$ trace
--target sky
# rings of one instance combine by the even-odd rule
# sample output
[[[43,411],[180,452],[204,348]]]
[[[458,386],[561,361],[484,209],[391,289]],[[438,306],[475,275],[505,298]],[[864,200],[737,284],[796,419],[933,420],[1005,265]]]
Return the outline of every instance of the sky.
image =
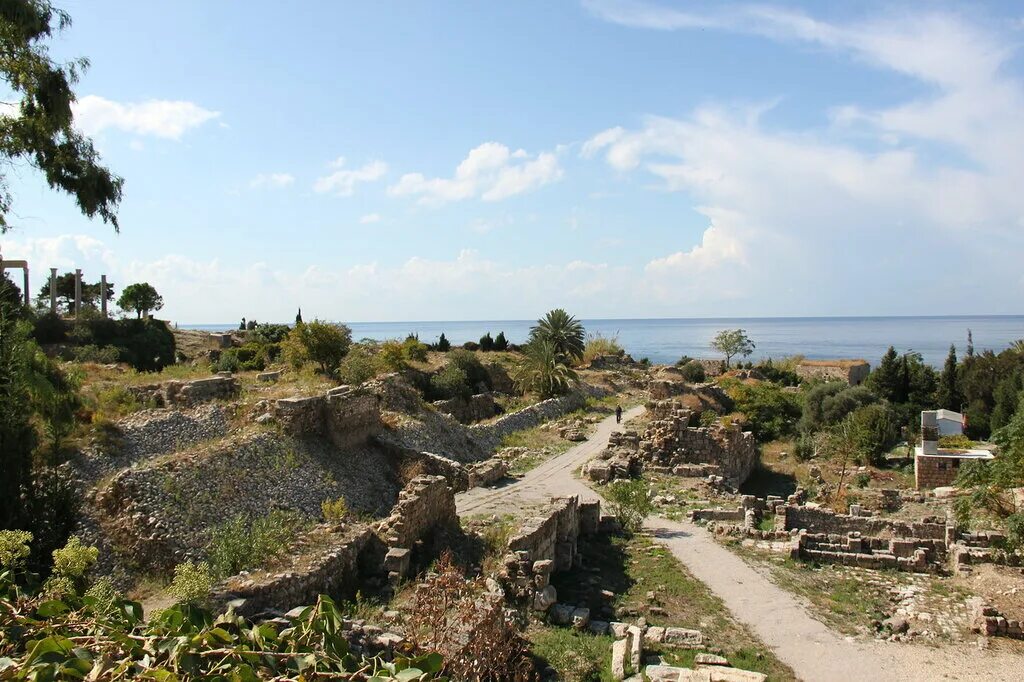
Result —
[[[77,87],[76,126],[93,138],[107,166],[125,179],[119,231],[80,215],[70,197],[54,192],[25,164],[2,167],[14,196],[10,231],[0,235],[0,252],[8,259],[29,259],[36,291],[52,268],[83,268],[85,280],[149,281],[166,299],[161,316],[182,324],[291,320],[300,306],[304,317],[345,321],[531,319],[556,306],[585,318],[987,314],[1019,314],[1024,296],[1024,9],[1016,3],[874,2],[745,3],[608,0],[513,2],[281,2],[65,0],[74,24],[50,44],[58,60],[87,56],[92,65]]]

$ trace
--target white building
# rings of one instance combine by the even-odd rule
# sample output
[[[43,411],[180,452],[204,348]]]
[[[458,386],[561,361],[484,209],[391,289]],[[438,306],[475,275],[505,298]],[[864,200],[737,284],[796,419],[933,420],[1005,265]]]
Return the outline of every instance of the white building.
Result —
[[[959,435],[963,434],[964,419],[962,414],[949,410],[943,409],[935,410],[939,437],[940,436]]]

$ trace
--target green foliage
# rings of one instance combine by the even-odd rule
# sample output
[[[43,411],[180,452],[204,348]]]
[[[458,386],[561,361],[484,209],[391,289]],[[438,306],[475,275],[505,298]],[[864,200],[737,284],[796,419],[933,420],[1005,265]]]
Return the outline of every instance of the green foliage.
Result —
[[[856,409],[850,416],[856,435],[856,443],[861,454],[873,465],[879,465],[891,448],[899,442],[900,436],[900,428],[896,416],[890,407],[880,404],[872,404]]]
[[[801,383],[801,379],[793,369],[783,365],[777,364],[770,358],[769,358],[752,367],[768,380],[774,383],[784,386],[797,386]]]
[[[298,368],[309,362],[314,363],[323,374],[334,375],[351,345],[351,331],[347,326],[314,320],[312,322],[297,324],[282,344],[282,348],[285,358],[294,366]]]
[[[635,533],[641,528],[644,520],[652,513],[654,506],[646,485],[642,480],[616,480],[609,484],[604,491],[604,496],[611,504],[613,513],[626,533]]]
[[[524,358],[514,372],[513,379],[517,389],[523,393],[534,393],[545,399],[556,396],[563,395],[579,384],[579,378],[575,371],[564,362],[565,356],[558,352],[551,343],[535,340],[526,347]]]
[[[428,348],[425,344],[421,343],[417,337],[411,335],[405,339],[402,345],[403,354],[406,360],[410,362],[426,362],[428,358]]]
[[[812,433],[829,427],[841,421],[857,409],[879,402],[877,396],[868,389],[861,386],[852,387],[843,382],[828,382],[812,386],[806,393],[798,429],[803,433]]]
[[[120,350],[113,346],[99,346],[92,344],[80,346],[73,349],[73,354],[75,361],[82,363],[113,364],[117,362],[120,356]]]
[[[559,358],[559,362],[566,364],[578,361],[582,358],[585,351],[585,331],[582,323],[562,309],[555,309],[550,311],[531,328],[530,344],[537,342],[548,345]]]
[[[4,471],[0,479],[0,528],[22,527],[27,520],[22,500],[31,485],[32,455],[38,436],[32,424],[34,413],[29,384],[30,368],[34,353],[33,345],[28,338],[28,327],[26,323],[16,323],[6,306],[0,306],[0,470]]]
[[[62,311],[67,314],[74,314],[75,288],[75,272],[67,272],[56,277],[56,294],[55,298],[58,311]],[[100,281],[90,283],[83,280],[81,284],[81,290],[82,314],[94,313],[100,306],[102,289]],[[49,309],[50,301],[50,284],[48,279],[38,292],[36,301],[38,306]],[[107,302],[112,300],[114,296],[114,286],[113,282],[107,282]]]
[[[377,364],[384,372],[399,372],[407,368],[407,362],[403,344],[393,340],[383,342],[376,357]]]
[[[536,633],[532,638],[531,652],[543,660],[556,671],[558,680],[564,680],[568,682],[595,682],[601,679],[602,664],[610,649],[611,638],[607,636],[595,636],[587,632],[581,632],[568,628],[544,628]]]
[[[164,321],[131,319],[119,320],[98,318],[81,321],[71,327],[62,321],[51,316],[45,316],[36,321],[35,337],[44,343],[65,334],[76,344],[99,346],[105,354],[111,346],[119,351],[116,360],[130,364],[136,371],[158,371],[175,362],[175,343],[173,334]]]
[[[162,297],[153,286],[146,282],[129,284],[123,291],[116,304],[122,309],[129,312],[135,312],[139,318],[148,317],[150,312],[162,309],[164,303]]]
[[[868,378],[866,384],[874,394],[894,405],[909,405],[909,412],[918,412],[922,409],[933,406],[937,384],[937,379],[934,369],[923,363],[920,353],[908,352],[899,356],[891,345],[877,367]]]
[[[464,372],[466,376],[466,382],[472,393],[476,393],[480,390],[490,390],[492,386],[490,375],[477,356],[471,351],[459,349],[448,353],[448,365],[456,367]]]
[[[207,550],[207,557],[215,576],[222,578],[259,566],[284,551],[295,535],[304,524],[304,520],[296,513],[282,510],[274,510],[265,516],[254,518],[238,515],[214,529]]]
[[[343,522],[348,518],[350,511],[347,503],[344,498],[340,497],[333,500],[324,500],[321,504],[321,510],[324,517],[327,522],[333,524],[339,524]]]
[[[6,99],[17,101],[0,120],[0,137],[3,157],[10,163],[41,170],[51,188],[61,190],[73,196],[81,212],[90,218],[97,215],[117,228],[116,210],[121,198],[123,180],[99,164],[99,156],[90,140],[74,130],[72,107],[75,97],[72,87],[88,64],[86,59],[55,62],[44,42],[70,25],[70,16],[65,12],[55,9],[48,0],[12,0],[5,3],[0,14],[0,51],[4,56],[0,70],[11,92]],[[4,180],[0,180],[0,233],[8,230],[7,216],[13,202]]]
[[[72,536],[64,547],[53,551],[53,571],[58,574],[70,577],[81,578],[85,573],[95,562],[98,556],[98,549],[94,547],[87,547],[82,545],[78,537]]]
[[[798,461],[807,461],[815,457],[817,452],[816,441],[814,434],[804,432],[800,432],[797,436],[794,442],[793,449],[794,458]]]
[[[964,398],[960,386],[959,373],[955,345],[951,345],[940,376],[936,393],[936,405],[941,408],[955,411],[959,411],[963,408]]]
[[[494,340],[493,349],[496,351],[505,351],[509,348],[509,343],[503,331],[500,331]]]
[[[680,366],[680,372],[685,380],[692,383],[702,383],[706,381],[706,372],[703,365],[694,359]]]
[[[354,344],[339,365],[337,372],[339,378],[344,384],[358,385],[377,376],[378,368],[373,351],[363,344]]]
[[[970,449],[974,447],[975,443],[965,435],[961,434],[940,436],[938,440],[938,444],[940,448],[953,449]]]
[[[451,349],[451,345],[443,332],[442,332],[434,348],[439,352],[447,353]]]
[[[14,570],[23,566],[30,553],[30,544],[33,538],[32,533],[24,530],[0,530],[0,568],[7,570]]]
[[[719,416],[712,410],[706,409],[700,413],[699,423],[701,427],[709,427],[713,426],[719,422]]]
[[[292,328],[285,324],[274,324],[267,323],[260,324],[246,336],[254,343],[265,345],[275,344],[279,344],[287,338]]]
[[[739,355],[746,357],[750,355],[755,349],[755,344],[746,334],[745,330],[741,329],[733,330],[722,330],[715,336],[711,343],[711,348],[725,355],[725,367],[728,368],[733,357]]]
[[[457,398],[468,399],[472,394],[472,389],[465,371],[455,364],[448,363],[441,371],[430,378],[431,396],[436,399],[446,399]]]
[[[490,333],[486,332],[480,339],[479,342],[480,350],[485,352],[489,352],[494,350],[494,341]]]
[[[210,566],[205,562],[195,562],[189,560],[175,566],[173,578],[168,588],[168,592],[175,598],[178,603],[187,604],[201,603],[208,598],[215,582]]]
[[[801,403],[798,395],[786,391],[778,385],[768,382],[761,382],[753,384],[737,384],[727,391],[735,404],[735,408],[748,417],[754,437],[760,442],[768,442],[794,433],[796,424],[801,414]]]
[[[595,332],[586,335],[586,342],[582,358],[582,364],[587,364],[591,362],[596,358],[609,355],[620,356],[625,352],[618,340],[617,335],[605,336],[599,332]]]
[[[361,679],[407,681],[435,679],[444,662],[437,653],[410,658],[397,653],[390,661],[364,657],[349,650],[343,611],[328,597],[321,595],[313,605],[304,608],[282,628],[266,623],[253,623],[230,612],[217,616],[195,605],[194,600],[206,595],[212,582],[199,565],[176,571],[175,581],[181,589],[181,602],[146,619],[140,604],[122,599],[110,585],[98,583],[81,597],[69,592],[54,600],[46,591],[37,592],[12,583],[9,574],[0,573],[0,678],[20,680],[99,679],[197,680],[202,679],[253,682],[263,679]]]

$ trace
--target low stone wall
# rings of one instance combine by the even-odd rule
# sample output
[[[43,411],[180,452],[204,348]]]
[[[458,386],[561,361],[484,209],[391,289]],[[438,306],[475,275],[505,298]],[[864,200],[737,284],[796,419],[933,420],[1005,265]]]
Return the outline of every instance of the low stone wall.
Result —
[[[941,541],[947,543],[952,541],[954,529],[943,520],[935,519],[925,519],[920,522],[909,522],[883,518],[837,514],[827,509],[802,506],[787,505],[778,508],[775,521],[777,528],[783,530],[801,529],[814,533],[839,534],[859,533],[865,536],[907,538],[918,538]]]
[[[505,415],[488,424],[481,424],[470,427],[471,435],[491,451],[498,447],[504,437],[512,433],[537,426],[542,423],[584,407],[588,396],[582,389],[565,396],[548,399],[525,408]]]
[[[341,386],[332,389],[322,396],[278,399],[271,412],[286,434],[298,437],[320,436],[328,438],[336,447],[348,447],[364,442],[371,436],[378,434],[383,430],[378,396],[368,388],[360,387]]]
[[[483,462],[473,465],[469,467],[469,474],[468,487],[474,487],[489,486],[505,478],[508,474],[509,468],[507,462],[496,458],[492,458]]]
[[[460,524],[453,493],[444,477],[426,475],[413,478],[401,492],[397,503],[388,518],[381,522],[377,529],[377,534],[387,549],[382,561],[382,569],[394,585],[411,572],[415,561],[414,551],[420,542],[437,533],[450,532],[459,529]]]
[[[127,387],[127,390],[141,402],[159,407],[171,407],[190,406],[221,399],[227,400],[237,397],[240,391],[240,382],[233,376],[217,376],[189,381],[171,380],[159,383]]]
[[[998,636],[1016,639],[1024,639],[1024,622],[1005,618],[995,607],[985,603],[980,598],[976,598],[972,610],[972,631],[988,636]]]
[[[462,424],[469,424],[491,418],[499,412],[492,393],[482,393],[471,396],[468,400],[460,398],[455,398],[433,402],[432,404],[439,412],[450,415]]]
[[[258,571],[231,577],[215,587],[211,598],[214,603],[225,606],[229,601],[244,600],[235,604],[235,611],[240,615],[251,617],[272,609],[286,609],[296,605],[313,604],[319,594],[326,594],[337,600],[353,599],[366,571],[361,566],[361,558],[376,539],[369,525],[361,525],[339,535],[329,548],[311,556],[299,558],[299,564],[276,572]]]
[[[949,486],[953,485],[959,473],[959,459],[951,457],[937,457],[925,456],[917,454],[914,461],[915,483],[918,490]]]
[[[915,538],[866,538],[857,533],[842,535],[801,532],[797,537],[794,553],[801,558],[823,562],[877,569],[893,569],[918,572],[926,572],[938,569],[945,556],[945,542]]]

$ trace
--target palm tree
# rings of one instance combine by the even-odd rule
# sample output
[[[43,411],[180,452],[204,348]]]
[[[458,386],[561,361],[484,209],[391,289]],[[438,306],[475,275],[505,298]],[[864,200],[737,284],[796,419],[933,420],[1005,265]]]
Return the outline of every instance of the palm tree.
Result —
[[[585,346],[585,337],[584,328],[580,321],[562,309],[555,309],[550,311],[531,328],[531,342],[538,341],[551,345],[555,353],[565,359],[572,361],[577,361],[583,357]]]
[[[544,399],[567,393],[571,388],[579,383],[579,378],[576,372],[563,362],[564,358],[551,343],[536,339],[525,348],[525,358],[515,372],[513,378],[517,389],[524,393],[536,393]]]

